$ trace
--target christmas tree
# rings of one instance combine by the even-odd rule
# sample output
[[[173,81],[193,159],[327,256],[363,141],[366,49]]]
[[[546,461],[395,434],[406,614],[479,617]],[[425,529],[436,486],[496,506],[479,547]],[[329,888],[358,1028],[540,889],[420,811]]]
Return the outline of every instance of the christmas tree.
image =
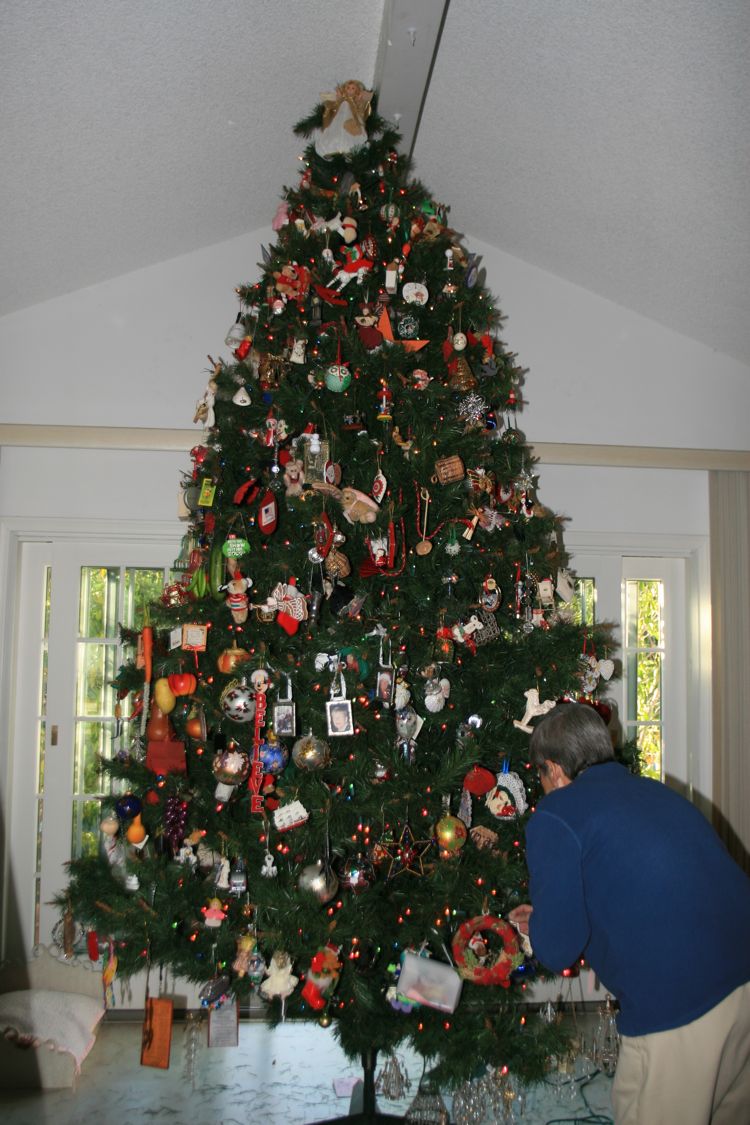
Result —
[[[346,1053],[355,1058],[408,1041],[428,1060],[436,1081],[451,1086],[471,1076],[481,1064],[506,1066],[523,1080],[541,1076],[560,1029],[522,1016],[525,985],[538,969],[503,916],[527,896],[522,827],[540,791],[526,755],[534,719],[569,697],[591,701],[607,672],[603,634],[576,624],[568,606],[573,593],[557,517],[538,502],[534,459],[517,424],[526,375],[499,335],[502,317],[483,284],[479,263],[448,224],[448,211],[411,174],[394,129],[379,117],[361,83],[340,85],[296,128],[308,141],[299,183],[284,190],[258,280],[238,288],[239,312],[227,335],[228,358],[213,359],[195,418],[204,428],[181,486],[190,519],[172,580],[150,612],[116,684],[129,718],[127,748],[101,764],[114,783],[102,824],[102,854],[76,860],[60,903],[86,928],[111,937],[122,976],[141,970],[146,960],[199,983],[207,1008],[259,990],[272,1021],[296,1016],[332,1025]]]

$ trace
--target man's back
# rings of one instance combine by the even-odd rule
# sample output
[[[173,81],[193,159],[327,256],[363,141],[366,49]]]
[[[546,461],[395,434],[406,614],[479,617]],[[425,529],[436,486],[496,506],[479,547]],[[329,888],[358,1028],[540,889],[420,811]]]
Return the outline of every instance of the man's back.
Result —
[[[589,767],[570,784],[544,797],[527,828],[527,847],[534,912],[531,922],[531,940],[539,960],[558,971],[582,953],[621,1003],[620,1030],[627,1035],[647,1034],[693,1021],[750,978],[750,881],[730,858],[709,824],[694,807],[659,782],[635,777],[613,762]]]

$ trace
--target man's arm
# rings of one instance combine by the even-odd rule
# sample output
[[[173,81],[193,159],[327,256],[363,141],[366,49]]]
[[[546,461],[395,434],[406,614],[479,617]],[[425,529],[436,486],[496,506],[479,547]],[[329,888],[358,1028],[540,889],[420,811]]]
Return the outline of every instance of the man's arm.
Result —
[[[530,875],[530,895],[534,910],[529,919],[529,935],[535,956],[549,969],[558,972],[571,966],[584,950],[590,935],[590,926],[583,890],[580,846],[570,828],[556,816],[539,809],[532,817],[527,828],[526,843],[527,859]]]

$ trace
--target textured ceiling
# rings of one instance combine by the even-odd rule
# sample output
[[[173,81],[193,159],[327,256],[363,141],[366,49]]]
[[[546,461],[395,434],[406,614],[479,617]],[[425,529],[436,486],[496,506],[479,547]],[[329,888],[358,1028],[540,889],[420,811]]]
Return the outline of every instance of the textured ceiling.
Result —
[[[750,5],[743,0],[451,0],[414,148],[415,172],[450,209],[454,227],[750,364]],[[0,87],[2,122],[0,176],[0,315],[269,224],[282,185],[295,179],[300,143],[291,129],[332,85],[351,76],[370,82],[374,74],[384,3],[371,0],[82,0],[6,0],[0,7]]]

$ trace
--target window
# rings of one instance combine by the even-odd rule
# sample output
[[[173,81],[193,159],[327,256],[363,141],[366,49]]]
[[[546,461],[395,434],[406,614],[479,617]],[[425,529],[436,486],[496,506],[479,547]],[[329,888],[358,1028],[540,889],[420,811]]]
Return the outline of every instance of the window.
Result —
[[[662,717],[664,645],[664,583],[659,579],[626,579],[624,583],[625,617],[623,658],[624,662],[626,687],[626,737],[636,740],[640,752],[642,773],[660,780],[663,776],[663,721]]]
[[[129,655],[120,641],[120,625],[137,630],[142,626],[144,606],[160,596],[164,583],[164,571],[160,569],[83,566],[80,570],[75,698],[73,804],[71,857],[94,853],[98,848],[101,799],[110,793],[111,779],[100,774],[99,761],[128,746],[132,737],[127,718],[118,717],[118,707],[112,682],[119,667]]]

